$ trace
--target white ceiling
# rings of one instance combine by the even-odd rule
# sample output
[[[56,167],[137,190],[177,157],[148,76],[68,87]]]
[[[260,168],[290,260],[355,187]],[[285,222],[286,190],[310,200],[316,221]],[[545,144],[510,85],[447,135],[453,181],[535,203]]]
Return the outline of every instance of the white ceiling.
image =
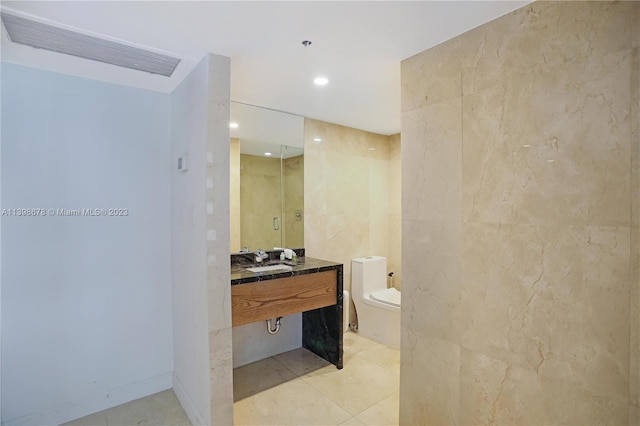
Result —
[[[82,32],[122,41],[178,56],[184,60],[171,78],[158,76],[13,44],[2,34],[2,60],[81,76],[170,93],[207,52],[231,57],[231,97],[234,101],[261,106],[383,134],[393,134],[400,131],[400,61],[529,3],[525,1],[479,1],[345,1],[285,2],[211,1],[190,2],[184,1],[70,1],[2,1],[2,10]],[[313,77],[323,74],[331,80],[326,87],[317,87],[312,84]],[[307,49],[300,43],[305,39],[313,42]]]

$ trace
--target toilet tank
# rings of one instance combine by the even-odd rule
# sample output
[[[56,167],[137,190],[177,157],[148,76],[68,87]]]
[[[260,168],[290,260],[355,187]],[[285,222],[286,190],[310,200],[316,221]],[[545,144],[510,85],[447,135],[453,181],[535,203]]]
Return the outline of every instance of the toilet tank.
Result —
[[[377,290],[382,290],[387,288],[387,271],[386,258],[379,256],[370,256],[366,257],[352,259],[352,293],[359,292],[359,295],[365,295]]]

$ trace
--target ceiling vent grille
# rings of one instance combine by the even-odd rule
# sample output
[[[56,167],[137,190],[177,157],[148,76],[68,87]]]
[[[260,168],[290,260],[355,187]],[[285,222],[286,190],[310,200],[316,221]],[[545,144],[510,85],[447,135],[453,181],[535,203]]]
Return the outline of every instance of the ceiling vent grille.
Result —
[[[170,77],[180,62],[180,59],[142,49],[64,29],[5,13],[0,14],[8,35],[12,42],[83,58],[131,69]]]

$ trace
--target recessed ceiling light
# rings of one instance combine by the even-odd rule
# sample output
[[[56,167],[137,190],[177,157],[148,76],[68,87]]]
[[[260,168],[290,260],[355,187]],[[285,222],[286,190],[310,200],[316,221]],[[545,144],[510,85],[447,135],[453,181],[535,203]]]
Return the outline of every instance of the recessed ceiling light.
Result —
[[[234,128],[234,129],[239,127],[238,123],[235,122],[231,122],[229,125],[230,128]]]
[[[323,140],[320,138],[314,138],[313,141],[316,142],[320,142]]]
[[[328,78],[324,77],[318,77],[314,79],[314,84],[321,86],[327,85],[329,81]]]
[[[309,40],[305,40],[301,42],[304,47],[307,47],[311,45],[313,43]]]
[[[270,156],[273,154],[270,152],[265,152],[264,155],[266,156]]]

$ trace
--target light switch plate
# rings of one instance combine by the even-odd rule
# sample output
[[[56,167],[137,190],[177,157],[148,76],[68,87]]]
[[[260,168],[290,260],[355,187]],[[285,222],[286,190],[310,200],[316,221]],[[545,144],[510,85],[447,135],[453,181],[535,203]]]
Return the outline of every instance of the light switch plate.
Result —
[[[177,165],[178,171],[185,172],[188,170],[188,159],[186,155],[179,157],[177,161]]]

